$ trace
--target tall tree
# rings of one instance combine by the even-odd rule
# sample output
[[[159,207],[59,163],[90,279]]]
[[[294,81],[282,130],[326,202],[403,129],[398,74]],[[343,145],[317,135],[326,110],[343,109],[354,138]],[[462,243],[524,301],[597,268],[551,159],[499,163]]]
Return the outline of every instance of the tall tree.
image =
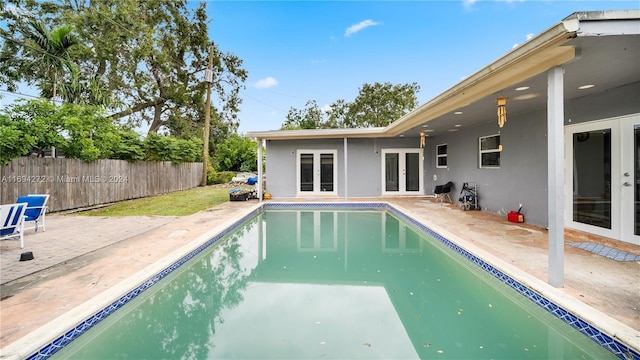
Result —
[[[330,105],[330,109],[327,111],[326,116],[325,127],[331,128],[352,127],[350,123],[348,118],[349,110],[351,103],[346,102],[344,99],[340,99]]]
[[[50,99],[56,97],[67,103],[105,105],[111,104],[113,99],[103,85],[95,81],[91,73],[85,73],[79,65],[77,55],[85,45],[77,38],[77,32],[60,17],[59,6],[53,3],[30,0],[0,0],[0,17],[3,21],[0,25],[0,86],[4,86],[9,92],[17,91],[20,82],[38,87],[41,96]]]
[[[157,132],[162,129],[186,138],[198,135],[202,128],[205,90],[204,77],[210,40],[208,34],[208,19],[205,2],[196,5],[187,0],[50,0],[0,0],[0,14],[8,20],[0,25],[1,44],[0,57],[0,85],[6,85],[9,91],[15,91],[26,67],[22,57],[11,56],[21,45],[21,39],[13,39],[14,29],[26,19],[37,19],[51,27],[71,25],[81,42],[70,50],[70,56],[76,61],[78,72],[70,72],[67,90],[71,102],[106,105],[110,117],[134,126],[149,125],[149,132]],[[239,93],[248,74],[242,67],[242,60],[232,53],[225,53],[216,46],[214,52],[213,87],[214,97],[212,103],[218,115],[218,125],[226,128],[221,132],[228,133],[237,131],[238,121],[237,114],[241,101]]]
[[[289,109],[285,123],[280,127],[284,130],[303,129],[315,129],[322,128],[324,123],[322,111],[315,100],[307,101],[305,109],[301,110],[293,107]]]
[[[394,85],[388,82],[383,84],[377,82],[373,84],[364,84],[356,98],[349,108],[347,118],[349,127],[383,127],[400,118],[407,113],[417,107],[418,103],[416,94],[420,89],[416,82],[410,84]]]
[[[71,27],[67,26],[61,26],[51,31],[47,30],[43,24],[37,21],[29,21],[21,30],[25,38],[25,49],[28,56],[32,61],[28,68],[27,72],[34,70],[32,73],[43,78],[39,85],[41,96],[52,99],[55,99],[58,94],[58,84],[63,81],[65,72],[71,75],[77,72],[76,67],[69,56],[69,53],[72,47],[79,43],[71,33]]]
[[[333,103],[327,111],[322,111],[314,100],[307,101],[305,108],[301,110],[293,107],[289,111],[281,129],[285,130],[302,129],[383,127],[398,119],[418,106],[416,93],[420,90],[416,83],[395,85],[388,83],[379,83],[369,84],[365,83],[360,90],[358,95],[353,102],[347,102],[342,98]]]
[[[72,47],[79,43],[71,33],[72,29],[68,26],[62,26],[50,31],[46,29],[45,25],[40,22],[32,20],[21,26],[20,29],[24,37],[24,54],[29,62],[24,70],[25,78],[28,74],[32,74],[32,77],[26,79],[32,81],[36,81],[41,91],[41,96],[52,99],[54,99],[58,96],[57,90],[60,83],[64,82],[65,73],[70,75],[76,71],[74,63],[71,60],[69,54]]]
[[[203,81],[210,41],[208,35],[206,3],[202,3],[192,11],[187,0],[161,0],[103,0],[99,1],[79,0],[64,0],[63,17],[75,24],[87,45],[80,56],[83,60],[82,65],[88,69],[121,100],[120,106],[111,113],[111,117],[117,119],[125,118],[136,126],[147,120],[150,133],[158,132],[162,127],[190,137],[202,126],[205,88]],[[223,52],[216,46],[215,51],[213,91],[217,96],[214,102],[221,121],[235,131],[237,127],[237,113],[240,102],[239,92],[247,76],[246,70],[242,69],[242,61],[235,55]]]
[[[26,22],[25,17],[29,14],[28,10],[23,8],[27,5],[18,0],[0,0],[0,33],[0,86],[9,91],[13,92],[18,90],[18,85],[23,79],[23,74],[21,70],[28,64],[27,60],[20,56],[24,48],[22,39],[16,37],[21,37],[20,25]]]

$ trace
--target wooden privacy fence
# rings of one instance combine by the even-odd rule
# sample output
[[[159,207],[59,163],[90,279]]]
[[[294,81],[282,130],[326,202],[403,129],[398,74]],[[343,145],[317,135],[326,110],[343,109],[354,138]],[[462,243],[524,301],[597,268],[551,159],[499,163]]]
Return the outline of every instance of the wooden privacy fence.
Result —
[[[101,160],[91,163],[76,159],[19,157],[0,169],[0,204],[14,203],[18,196],[30,194],[51,194],[48,203],[49,211],[59,211],[79,208],[150,196],[197,187],[202,181],[202,163],[188,163],[176,164],[169,162],[129,162],[122,160]]]

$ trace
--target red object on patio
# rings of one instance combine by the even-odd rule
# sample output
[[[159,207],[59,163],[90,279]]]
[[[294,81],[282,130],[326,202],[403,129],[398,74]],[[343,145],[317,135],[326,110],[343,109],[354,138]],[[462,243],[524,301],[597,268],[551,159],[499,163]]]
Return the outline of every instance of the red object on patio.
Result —
[[[518,211],[510,211],[507,217],[508,221],[513,222],[520,223],[524,222],[524,216]]]

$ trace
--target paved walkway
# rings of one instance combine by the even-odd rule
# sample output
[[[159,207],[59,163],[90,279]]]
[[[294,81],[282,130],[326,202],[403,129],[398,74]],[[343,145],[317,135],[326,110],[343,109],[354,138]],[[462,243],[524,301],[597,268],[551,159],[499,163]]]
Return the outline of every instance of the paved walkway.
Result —
[[[174,221],[177,217],[150,217],[146,216],[121,218],[117,217],[103,217],[51,214],[46,218],[48,226],[44,232],[41,228],[37,233],[33,230],[27,230],[25,238],[25,249],[20,249],[18,240],[0,241],[0,284],[4,284],[24,277],[66,262],[80,256],[146,232],[150,230]],[[34,260],[19,262],[20,255],[28,250],[34,254]]]
[[[117,218],[54,214],[47,216],[47,232],[29,233],[25,238],[25,248],[20,250],[18,241],[0,241],[0,291],[2,298],[0,305],[0,359],[9,356],[5,347],[15,348],[18,343],[41,342],[43,334],[56,328],[67,329],[69,325],[60,320],[83,311],[108,297],[109,293],[130,285],[133,278],[153,275],[149,270],[178,253],[182,253],[209,234],[219,231],[258,205],[257,201],[231,202],[186,217],[129,217]],[[500,259],[543,282],[547,282],[547,235],[544,229],[524,224],[509,223],[504,218],[477,211],[464,212],[454,205],[437,203],[427,198],[390,198],[385,200],[421,221],[432,225],[433,229],[463,239],[470,245]],[[640,349],[640,262],[620,262],[566,245],[565,250],[565,287],[558,291],[584,304],[598,314],[604,314],[616,324],[623,324],[630,329]],[[640,255],[640,247],[569,231],[565,241],[592,241]],[[35,260],[19,262],[20,252],[33,251]]]

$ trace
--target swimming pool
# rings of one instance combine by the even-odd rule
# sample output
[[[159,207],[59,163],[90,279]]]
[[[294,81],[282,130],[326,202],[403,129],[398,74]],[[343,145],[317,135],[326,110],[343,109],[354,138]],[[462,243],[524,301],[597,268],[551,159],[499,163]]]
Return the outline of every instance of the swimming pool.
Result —
[[[196,357],[264,357],[272,351],[275,357],[438,357],[449,358],[472,357],[548,357],[555,354],[569,354],[602,357],[613,353],[597,353],[604,349],[554,317],[564,317],[607,341],[606,336],[477,258],[384,204],[350,204],[335,211],[336,205],[310,207],[302,205],[270,204],[232,231],[224,232],[197,250],[45,348],[41,349],[43,357],[62,347],[59,356],[71,354],[93,358],[109,349],[118,349],[132,358],[174,357],[178,354],[190,354]],[[113,338],[93,350],[77,350],[85,344],[95,346],[103,335]],[[142,310],[141,306],[156,307],[154,316]],[[110,342],[135,339],[134,346]],[[384,210],[345,212],[343,208]],[[140,349],[142,343],[151,344],[150,349]],[[194,312],[203,307],[209,315]],[[470,280],[464,280],[469,272],[474,275]],[[186,344],[177,339],[192,338]],[[616,347],[624,345],[609,339]],[[176,316],[188,321],[176,322]],[[460,352],[472,349],[471,355]],[[112,359],[118,354],[103,355]],[[535,304],[552,311],[552,315]],[[163,349],[170,353],[155,353]]]

